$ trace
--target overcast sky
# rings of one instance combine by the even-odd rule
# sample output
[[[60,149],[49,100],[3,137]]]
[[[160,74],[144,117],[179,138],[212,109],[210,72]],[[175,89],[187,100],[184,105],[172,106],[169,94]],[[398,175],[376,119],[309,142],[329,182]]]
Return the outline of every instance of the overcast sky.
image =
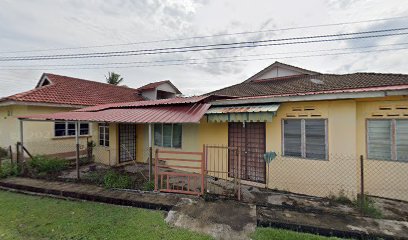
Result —
[[[247,41],[374,30],[387,28],[408,27],[408,18],[333,26],[274,31],[268,30],[315,25],[408,16],[408,0],[381,0],[375,1],[355,0],[261,1],[229,0],[174,1],[166,0],[103,1],[79,0],[63,1],[1,0],[0,5],[0,57],[116,51],[186,46],[200,44],[226,43],[240,41]],[[383,45],[408,43],[408,35],[383,38],[278,46],[185,53],[103,58],[37,61],[0,62],[0,97],[32,89],[43,72],[47,72],[103,82],[108,71],[113,71],[122,75],[125,80],[124,84],[130,87],[137,87],[153,81],[170,80],[186,95],[200,94],[233,84],[241,82],[275,61],[279,61],[304,68],[325,73],[378,72],[408,73],[408,62],[406,45],[388,46]],[[249,31],[264,31],[250,34],[241,34],[216,37],[185,39],[189,37],[235,33]],[[99,65],[95,66],[84,64],[130,62],[153,62],[146,64]],[[374,50],[386,50],[400,47],[400,50],[333,55],[326,54]],[[182,61],[166,62],[167,60],[199,59],[191,61],[199,64],[167,65],[171,63],[186,63]],[[94,46],[111,45],[103,47],[41,51],[37,50]],[[347,48],[378,46],[375,48],[346,50]],[[184,39],[184,40],[157,42],[166,39]],[[43,66],[65,64],[75,66]],[[20,66],[20,70],[9,70]],[[228,60],[246,60],[234,62]]]

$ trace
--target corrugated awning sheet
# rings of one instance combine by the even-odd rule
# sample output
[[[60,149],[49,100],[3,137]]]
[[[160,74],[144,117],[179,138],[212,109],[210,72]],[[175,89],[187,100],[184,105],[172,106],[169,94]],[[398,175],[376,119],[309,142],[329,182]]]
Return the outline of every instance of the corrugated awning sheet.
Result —
[[[76,111],[47,114],[42,114],[26,116],[21,116],[18,118],[23,119],[60,121],[77,121],[100,122],[125,123],[198,123],[209,108],[211,104],[196,104],[192,104],[179,106],[155,106],[138,108],[118,109],[109,109],[93,112],[80,112]]]
[[[278,104],[272,104],[270,105],[258,105],[236,106],[214,107],[208,110],[206,114],[208,118],[207,118],[209,122],[271,122],[273,117],[275,116],[278,109],[280,105]]]

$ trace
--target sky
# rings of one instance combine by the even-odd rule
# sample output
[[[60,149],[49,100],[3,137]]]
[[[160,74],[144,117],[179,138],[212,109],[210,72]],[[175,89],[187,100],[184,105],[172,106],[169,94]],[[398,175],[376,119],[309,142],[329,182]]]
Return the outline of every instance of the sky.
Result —
[[[183,0],[103,0],[72,0],[68,1],[56,0],[1,0],[0,5],[0,58],[5,57],[86,53],[114,51],[124,51],[263,40],[356,32],[408,27],[408,0],[341,0],[276,1],[266,0],[201,0],[197,1]],[[171,80],[186,96],[197,95],[241,82],[276,61],[324,73],[380,72],[408,74],[408,35],[327,42],[204,51],[104,58],[66,59],[23,61],[0,61],[0,98],[34,88],[43,72],[52,73],[103,82],[109,71],[119,73],[124,79],[124,85],[135,88],[154,81]],[[309,26],[352,22],[358,23],[304,28]],[[390,20],[360,22],[386,18]]]

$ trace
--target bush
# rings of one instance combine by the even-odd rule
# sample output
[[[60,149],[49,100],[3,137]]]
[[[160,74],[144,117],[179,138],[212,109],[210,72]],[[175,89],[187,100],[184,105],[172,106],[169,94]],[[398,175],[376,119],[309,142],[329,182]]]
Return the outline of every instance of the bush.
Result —
[[[0,147],[0,159],[5,158],[7,158],[9,154],[8,150],[4,148]]]
[[[153,191],[155,189],[155,185],[154,181],[148,181],[143,184],[143,188],[141,188],[145,191]]]
[[[68,161],[64,159],[54,158],[46,157],[48,156],[36,155],[38,156],[34,156],[34,157],[29,163],[30,168],[31,168],[39,173],[45,174],[52,173],[56,173],[61,171],[67,169],[69,165]]]
[[[366,195],[364,195],[364,202],[362,205],[360,200],[361,196],[360,196],[356,199],[355,199],[354,203],[356,207],[357,208],[361,210],[362,210],[363,214],[370,217],[377,218],[382,218],[382,212],[376,207],[373,199]]]
[[[329,197],[330,201],[336,203],[340,204],[344,204],[349,205],[353,203],[352,200],[349,199],[345,193],[344,189],[340,190],[338,195],[330,195]]]
[[[127,189],[132,188],[132,182],[131,178],[127,175],[122,174],[118,172],[111,170],[109,171],[108,171],[104,177],[104,187],[107,188],[118,188]]]
[[[17,176],[18,174],[18,169],[16,165],[12,165],[11,163],[4,163],[1,165],[0,172],[0,178],[5,178],[11,176]]]

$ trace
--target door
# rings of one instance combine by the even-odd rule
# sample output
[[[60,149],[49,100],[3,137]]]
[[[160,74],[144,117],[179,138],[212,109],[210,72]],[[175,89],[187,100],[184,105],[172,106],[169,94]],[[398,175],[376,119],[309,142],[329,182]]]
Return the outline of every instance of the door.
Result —
[[[266,164],[263,158],[265,151],[265,123],[255,122],[248,123],[229,123],[228,135],[229,147],[238,147],[241,152],[241,158],[240,175],[241,179],[246,180],[263,183],[265,183]],[[238,163],[238,156],[231,154],[229,157],[229,172],[235,173]]]
[[[136,125],[134,124],[119,124],[119,161],[120,163],[129,161],[136,160]]]

